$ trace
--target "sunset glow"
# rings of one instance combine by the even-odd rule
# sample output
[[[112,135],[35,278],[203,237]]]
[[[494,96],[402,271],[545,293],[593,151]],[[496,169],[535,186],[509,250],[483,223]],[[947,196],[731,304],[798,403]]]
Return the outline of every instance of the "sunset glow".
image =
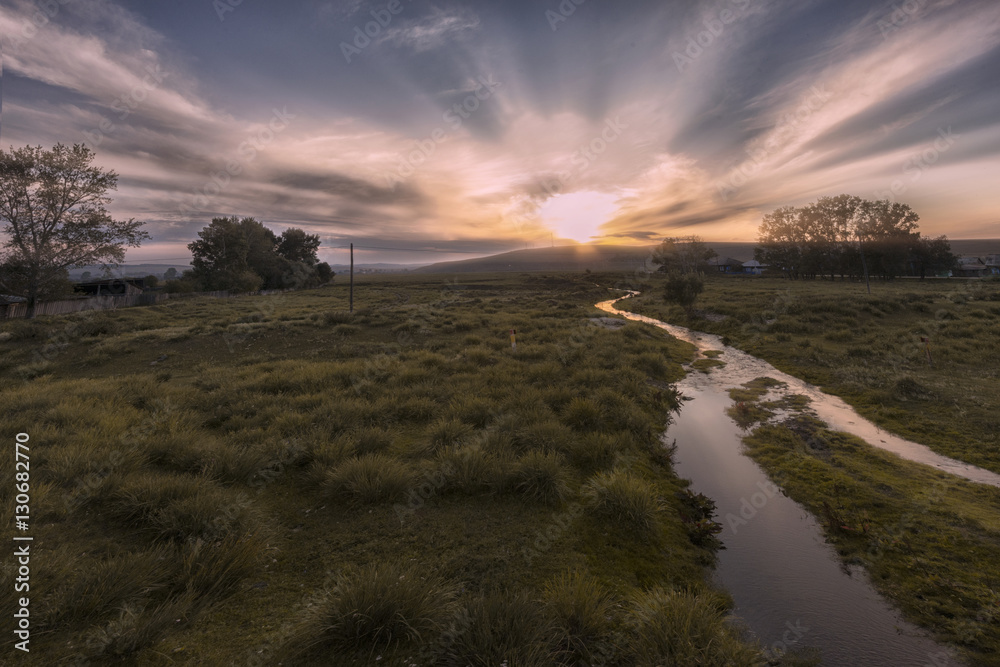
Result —
[[[135,0],[59,2],[57,14],[32,24],[35,3],[14,0],[0,9],[0,28],[5,33],[2,145],[88,142],[101,164],[121,174],[112,212],[148,221],[154,241],[129,259],[185,256],[185,245],[214,215],[253,215],[277,230],[296,224],[323,237],[323,257],[350,241],[403,249],[378,255],[384,261],[415,261],[405,249],[432,247],[448,259],[558,241],[648,243],[669,235],[694,233],[717,241],[752,241],[763,213],[842,192],[902,200],[919,212],[923,232],[961,238],[998,236],[1000,217],[993,194],[1000,158],[999,93],[993,79],[1000,68],[1000,5],[986,1],[917,3],[909,15],[890,2],[791,3],[784,0],[607,4],[581,3],[571,15],[554,19],[537,3],[403,2],[385,26],[371,22],[383,5],[365,0],[284,3],[273,7],[183,1],[168,8]]]

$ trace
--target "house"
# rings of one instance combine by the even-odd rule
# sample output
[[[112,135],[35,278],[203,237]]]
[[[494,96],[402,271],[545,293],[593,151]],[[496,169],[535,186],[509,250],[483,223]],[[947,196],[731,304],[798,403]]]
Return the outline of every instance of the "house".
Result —
[[[751,260],[742,264],[743,273],[754,275],[761,275],[766,268],[768,267],[755,260]]]
[[[1000,275],[1000,254],[992,254],[986,256],[985,260],[986,272],[987,275]]]
[[[708,260],[708,271],[715,270],[721,273],[741,273],[743,269],[744,264],[739,260],[731,258],[716,257]]]
[[[121,278],[117,279],[110,279],[74,284],[74,291],[80,293],[90,296],[115,296],[139,294],[144,291],[144,278]]]
[[[987,272],[987,267],[985,263],[981,258],[972,256],[961,256],[957,267],[952,274],[957,277],[974,278],[982,278]]]

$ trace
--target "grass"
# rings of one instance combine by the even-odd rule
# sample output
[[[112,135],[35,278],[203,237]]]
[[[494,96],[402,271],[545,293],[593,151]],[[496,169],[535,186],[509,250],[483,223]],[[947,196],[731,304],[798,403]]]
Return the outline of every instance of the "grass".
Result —
[[[806,380],[842,398],[870,420],[889,431],[928,446],[942,454],[1000,473],[1000,392],[996,392],[1000,352],[994,335],[1000,323],[1000,281],[902,279],[873,283],[870,297],[862,284],[840,281],[794,281],[755,277],[718,277],[707,279],[695,314],[662,303],[659,284],[652,282],[641,297],[623,302],[622,308],[680,325],[721,335],[724,341],[772,363],[779,369]],[[929,363],[923,337],[928,337],[933,365]]]
[[[244,299],[183,299],[155,306],[0,323],[0,421],[6,433],[30,433],[33,533],[40,565],[32,580],[32,617],[40,619],[25,665],[118,660],[136,664],[371,664],[373,650],[390,666],[426,654],[445,664],[559,664],[588,652],[612,667],[632,665],[626,609],[617,603],[605,609],[601,590],[621,601],[655,585],[706,591],[705,568],[714,550],[692,540],[678,494],[684,489],[658,439],[678,402],[672,387],[694,350],[651,327],[629,324],[614,331],[589,325],[606,293],[581,276],[463,276],[461,283],[431,277],[391,276],[356,280],[354,314],[348,314],[346,293],[338,287]],[[639,494],[606,492],[604,505],[589,507],[585,491],[594,475],[621,475]],[[624,539],[615,512],[632,512],[649,533],[642,540]],[[591,583],[556,595],[550,582],[570,570]],[[534,558],[521,555],[542,533],[554,536]],[[1,458],[0,473],[13,476],[11,456]],[[2,519],[10,523],[15,505],[5,500]],[[509,349],[510,328],[518,329],[518,351]],[[302,649],[293,661],[282,652],[285,645]],[[0,597],[5,609],[13,605],[9,586]],[[607,610],[606,628],[595,617]]]
[[[455,593],[437,578],[425,576],[419,569],[389,563],[349,569],[338,576],[332,589],[323,592],[320,600],[303,614],[284,648],[292,656],[311,656],[330,659],[345,653],[366,652],[371,654],[378,649],[429,641],[433,634],[443,630]]]
[[[656,531],[658,524],[658,515],[662,508],[662,502],[651,485],[636,476],[620,470],[598,474],[587,485],[587,493],[593,496],[593,502],[596,512],[605,516],[616,525],[622,525],[633,531],[639,538],[648,538]]]
[[[725,602],[713,595],[655,588],[636,596],[632,604],[631,617],[634,629],[631,639],[636,667],[658,667],[662,665],[703,665],[707,667],[748,667],[760,664],[760,656],[755,647],[749,646],[726,621]]]

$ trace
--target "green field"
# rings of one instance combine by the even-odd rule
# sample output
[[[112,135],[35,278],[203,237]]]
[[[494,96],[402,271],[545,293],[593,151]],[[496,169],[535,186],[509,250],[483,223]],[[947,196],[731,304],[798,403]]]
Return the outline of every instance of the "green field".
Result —
[[[399,276],[358,282],[353,315],[343,286],[266,297],[180,300],[150,307],[2,323],[0,333],[4,433],[31,437],[32,644],[23,664],[227,664],[550,665],[763,664],[760,650],[725,622],[727,598],[704,583],[715,552],[710,502],[686,492],[658,438],[678,402],[672,386],[694,349],[642,324],[607,329],[589,322],[607,292],[581,277],[463,277],[461,282]],[[13,457],[3,457],[2,475],[13,478]],[[12,588],[4,586],[3,608],[14,608]],[[3,507],[7,526],[14,515],[13,499]],[[517,351],[510,349],[511,328],[517,329]]]
[[[889,431],[928,446],[942,454],[1000,473],[1000,281],[983,281],[902,279],[892,282],[874,281],[870,297],[863,284],[840,281],[796,281],[751,277],[710,276],[692,314],[664,302],[658,282],[651,282],[642,296],[622,303],[622,308],[698,330],[722,335],[733,345],[841,397],[865,417]],[[933,367],[929,364],[922,337],[928,337]]]

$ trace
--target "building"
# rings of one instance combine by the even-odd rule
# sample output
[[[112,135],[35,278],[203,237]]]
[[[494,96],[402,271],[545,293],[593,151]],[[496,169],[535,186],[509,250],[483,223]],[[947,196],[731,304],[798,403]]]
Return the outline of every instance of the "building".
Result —
[[[120,296],[125,295],[140,294],[144,291],[145,287],[143,278],[120,278],[116,279],[110,279],[74,284],[74,292],[80,293],[89,296]]]
[[[731,258],[717,257],[708,260],[709,271],[715,270],[721,273],[742,273],[744,264],[739,260]]]
[[[986,272],[987,275],[1000,275],[1000,254],[992,254],[986,256],[985,260]]]
[[[761,275],[766,268],[768,267],[755,260],[751,260],[742,264],[743,273],[754,275]]]
[[[959,260],[957,268],[953,271],[953,275],[957,277],[974,278],[981,278],[987,274],[987,265],[981,258],[972,256],[961,256]]]

